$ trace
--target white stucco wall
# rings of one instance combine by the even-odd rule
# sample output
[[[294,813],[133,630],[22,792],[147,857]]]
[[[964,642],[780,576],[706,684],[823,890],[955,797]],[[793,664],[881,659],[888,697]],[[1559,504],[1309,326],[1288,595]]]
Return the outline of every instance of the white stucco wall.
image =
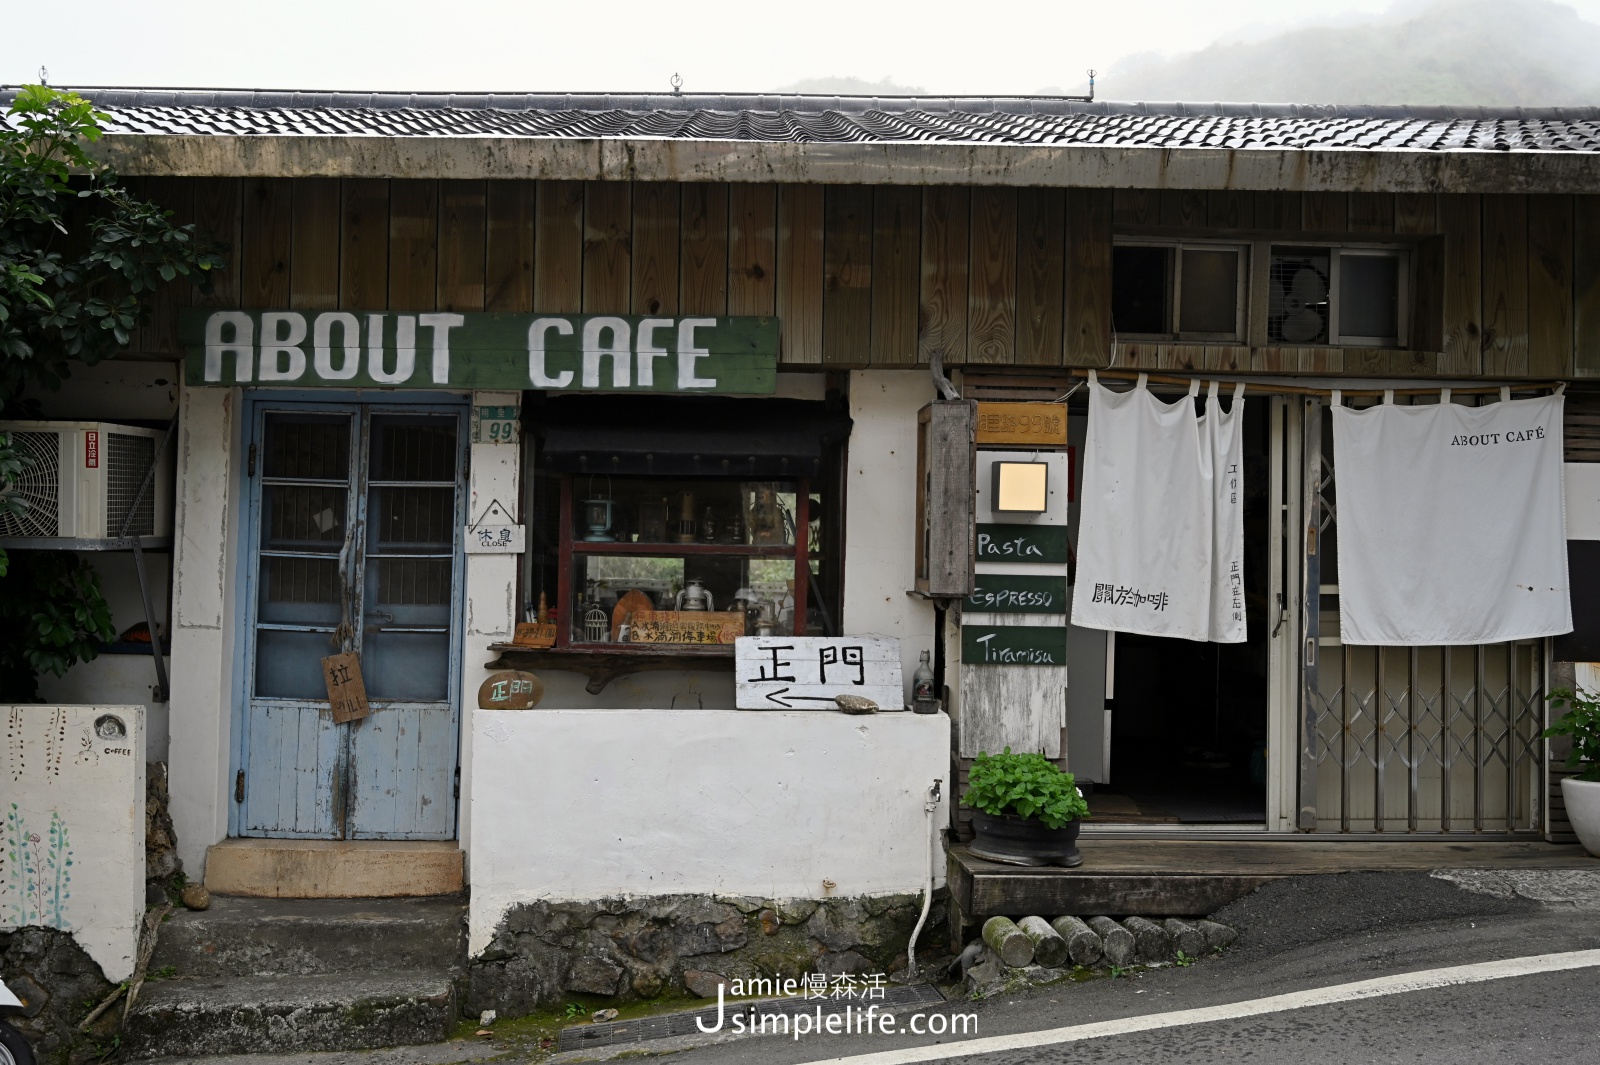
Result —
[[[0,809],[0,932],[32,924],[68,930],[113,983],[127,978],[134,969],[139,927],[144,910],[145,861],[144,844],[145,811],[144,708],[140,706],[0,706],[5,741],[0,751],[0,779],[6,784]]]
[[[185,387],[181,394],[177,452],[172,645],[168,717],[169,795],[179,854],[190,880],[202,880],[207,847],[227,837],[228,802],[233,792],[229,775],[233,693],[235,580],[238,537],[238,485],[234,474],[241,400],[239,390]]]
[[[778,898],[848,897],[922,890],[928,862],[928,829],[923,803],[933,780],[944,779],[943,797],[949,802],[949,720],[943,715],[884,714],[858,718],[833,712],[693,710],[539,710],[474,712],[469,868],[471,877],[470,950],[481,951],[508,908],[522,901],[699,893]],[[943,883],[943,855],[934,863],[936,884]],[[949,816],[943,808],[934,814],[942,826]]]
[[[145,761],[164,761],[168,758],[169,738],[168,703],[149,701],[156,682],[153,657],[147,652],[140,654],[101,654],[94,660],[77,664],[60,678],[45,673],[38,677],[40,698],[47,704],[127,705],[143,698],[146,712],[142,756]],[[171,661],[169,656],[168,661],[169,677]]]
[[[490,644],[510,642],[516,623],[518,555],[466,554],[464,570],[465,578],[463,649],[461,668],[461,735],[459,761],[462,785],[458,806],[458,840],[470,839],[474,750],[471,718],[477,705],[477,691],[490,672],[484,665],[498,656],[489,650]],[[470,476],[467,512],[470,525],[497,500],[520,520],[526,519],[515,511],[522,496],[519,485],[520,446],[514,444],[470,443]],[[521,406],[519,393],[476,392],[472,400],[474,406]]]
[[[850,379],[850,413],[852,420],[845,505],[844,631],[852,635],[881,635],[900,639],[907,701],[912,677],[922,650],[933,651],[935,616],[932,604],[907,594],[914,586],[917,412],[936,397],[930,374],[923,368],[903,371],[852,371]]]

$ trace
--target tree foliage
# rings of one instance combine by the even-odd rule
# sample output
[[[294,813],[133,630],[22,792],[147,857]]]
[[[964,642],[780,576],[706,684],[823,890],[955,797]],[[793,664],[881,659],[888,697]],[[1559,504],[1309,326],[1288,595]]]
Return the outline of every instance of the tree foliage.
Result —
[[[149,297],[162,285],[188,279],[207,290],[210,272],[224,265],[216,250],[201,244],[192,225],[174,225],[168,211],[133,194],[108,167],[92,159],[86,148],[101,137],[103,116],[81,97],[39,85],[22,86],[0,123],[0,414],[15,406],[28,385],[57,388],[71,360],[93,364],[127,346],[133,330],[147,318]],[[116,633],[93,568],[70,552],[25,551],[8,558],[0,549],[0,702],[35,701],[39,673],[62,674],[76,662],[96,658],[99,643],[112,639]],[[0,513],[18,512],[25,503],[10,490],[27,459],[0,433]]]
[[[115,631],[94,570],[80,557],[67,551],[29,551],[0,583],[0,703],[37,701],[37,674],[47,672],[60,677],[76,662],[97,658],[99,643],[113,640]]]
[[[104,116],[81,97],[37,84],[21,87],[0,125],[0,410],[15,401],[29,382],[55,387],[67,372],[67,360],[95,363],[124,347],[146,314],[146,301],[159,286],[185,277],[208,289],[210,272],[224,265],[215,249],[200,244],[193,225],[174,225],[170,212],[135,195],[119,183],[113,170],[89,157],[87,146],[101,137]]]

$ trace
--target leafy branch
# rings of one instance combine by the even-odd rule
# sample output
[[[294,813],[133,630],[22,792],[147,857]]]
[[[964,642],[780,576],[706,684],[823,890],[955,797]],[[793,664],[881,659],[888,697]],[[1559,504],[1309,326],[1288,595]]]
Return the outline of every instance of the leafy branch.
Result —
[[[971,767],[968,787],[961,802],[994,817],[1011,813],[1040,820],[1049,829],[1058,829],[1072,821],[1089,817],[1088,805],[1076,787],[1073,775],[1060,769],[1039,753],[1015,754],[1007,747],[1001,755],[978,754]]]
[[[1546,738],[1564,736],[1572,738],[1572,746],[1565,764],[1568,769],[1583,767],[1576,775],[1579,780],[1600,782],[1600,695],[1580,688],[1575,691],[1571,689],[1559,689],[1551,692],[1547,699],[1553,709],[1567,708],[1568,712],[1558,721],[1541,734]]]

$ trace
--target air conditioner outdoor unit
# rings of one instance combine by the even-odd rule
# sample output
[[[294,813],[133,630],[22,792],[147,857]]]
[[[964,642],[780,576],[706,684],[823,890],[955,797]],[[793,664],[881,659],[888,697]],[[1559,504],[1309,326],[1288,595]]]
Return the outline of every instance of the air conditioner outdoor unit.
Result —
[[[169,536],[173,484],[165,460],[135,508],[135,502],[148,470],[162,449],[165,431],[103,422],[0,421],[0,432],[9,435],[12,449],[24,456],[23,468],[6,490],[27,501],[21,515],[0,510],[0,537],[46,537],[80,539],[106,539],[123,535],[123,522],[134,509],[125,536]]]

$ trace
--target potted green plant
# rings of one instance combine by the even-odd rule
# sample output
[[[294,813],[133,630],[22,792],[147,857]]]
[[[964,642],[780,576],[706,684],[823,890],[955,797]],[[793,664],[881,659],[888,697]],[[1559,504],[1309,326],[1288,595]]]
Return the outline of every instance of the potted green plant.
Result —
[[[973,762],[962,803],[972,808],[975,839],[968,849],[976,857],[1009,864],[1036,866],[1052,864],[1072,867],[1083,861],[1076,844],[1081,821],[1089,816],[1089,809],[1071,774],[1063,771],[1040,754],[1013,754],[1008,746],[1001,755],[979,754]]]
[[[1542,734],[1547,738],[1567,736],[1573,743],[1565,767],[1579,771],[1560,780],[1567,815],[1582,845],[1589,854],[1600,857],[1600,696],[1580,688],[1575,692],[1567,688],[1554,691],[1547,697],[1552,709],[1568,708],[1563,717]]]

